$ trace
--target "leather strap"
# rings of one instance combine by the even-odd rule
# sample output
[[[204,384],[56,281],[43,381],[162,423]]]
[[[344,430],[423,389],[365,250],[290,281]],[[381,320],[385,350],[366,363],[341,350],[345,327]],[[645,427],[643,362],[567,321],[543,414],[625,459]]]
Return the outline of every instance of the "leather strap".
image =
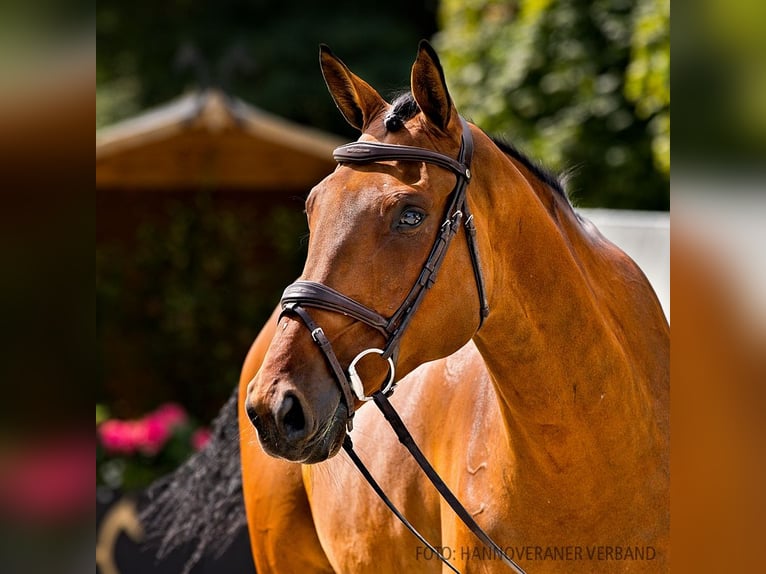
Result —
[[[482,327],[484,320],[489,314],[489,306],[487,298],[481,269],[482,269],[479,251],[478,250],[476,236],[477,231],[473,219],[473,215],[469,213],[467,201],[465,202],[463,210],[466,216],[464,224],[467,232],[467,240],[469,247],[469,251],[472,261],[472,265],[480,302],[480,319],[477,331]]]
[[[351,317],[379,330],[387,339],[389,335],[388,328],[389,320],[367,307],[331,288],[320,283],[309,281],[296,281],[285,289],[281,299],[283,306],[292,303],[313,307],[340,313]]]
[[[354,394],[349,381],[333,350],[332,345],[321,327],[317,326],[309,314],[296,303],[285,303],[278,320],[287,314],[298,316],[304,323],[310,332],[313,340],[318,346],[325,358],[328,365],[340,387],[343,395],[343,399],[346,405],[348,414],[347,423],[347,430],[350,432],[353,428],[353,419],[355,412]]]
[[[448,567],[457,574],[461,574],[437,548],[432,545],[404,516],[387,496],[353,449],[352,441],[349,435],[346,435],[343,443],[343,447],[362,475],[380,498],[410,532],[415,536],[427,547]]]
[[[481,542],[492,549],[495,554],[518,574],[524,574],[524,570],[503,551],[476,522],[472,516],[459,501],[440,477],[421,451],[396,411],[383,393],[378,392],[373,395],[373,400],[396,434],[399,440],[407,449],[440,494],[462,521]]]
[[[365,164],[380,161],[396,160],[401,161],[420,161],[434,164],[454,172],[459,176],[470,178],[469,166],[438,152],[418,147],[371,142],[354,142],[337,147],[333,153],[334,159],[340,163],[358,163]]]

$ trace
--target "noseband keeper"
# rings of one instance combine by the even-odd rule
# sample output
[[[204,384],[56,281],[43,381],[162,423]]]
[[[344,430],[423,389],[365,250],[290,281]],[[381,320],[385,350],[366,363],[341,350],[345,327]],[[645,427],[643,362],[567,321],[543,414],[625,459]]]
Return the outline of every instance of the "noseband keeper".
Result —
[[[352,387],[348,373],[344,371],[322,329],[316,325],[304,307],[310,307],[343,314],[367,325],[378,331],[386,341],[385,347],[374,351],[390,364],[390,379],[383,385],[388,393],[393,391],[393,359],[397,352],[399,342],[428,289],[434,282],[452,239],[458,231],[462,221],[466,228],[466,236],[477,286],[480,303],[479,329],[489,311],[476,241],[476,229],[466,201],[466,188],[471,178],[470,166],[473,153],[473,139],[467,122],[460,117],[462,127],[461,146],[457,160],[435,151],[417,147],[371,142],[354,142],[336,148],[333,155],[338,163],[365,164],[389,160],[423,162],[439,166],[454,173],[457,179],[446,209],[445,218],[428,257],[415,283],[395,313],[388,318],[328,286],[312,281],[296,281],[285,289],[281,301],[283,310],[280,316],[291,315],[300,318],[312,333],[312,337],[323,353],[329,366],[341,389],[348,412],[348,429],[351,430],[354,411],[353,397],[358,394]],[[356,374],[354,388],[362,385]]]

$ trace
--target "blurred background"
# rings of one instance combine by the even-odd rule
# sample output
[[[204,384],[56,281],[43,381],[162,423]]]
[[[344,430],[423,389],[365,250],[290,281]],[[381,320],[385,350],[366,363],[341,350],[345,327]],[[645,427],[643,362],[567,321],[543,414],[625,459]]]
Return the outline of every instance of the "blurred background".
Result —
[[[568,173],[574,204],[587,208],[617,208],[667,216],[670,203],[670,3],[666,0],[492,0],[367,3],[173,2],[100,2],[96,9],[76,2],[10,2],[0,3],[0,163],[4,203],[0,213],[0,263],[3,267],[0,377],[6,388],[0,438],[0,571],[79,572],[92,564],[91,553],[70,552],[68,542],[82,533],[70,527],[92,512],[92,481],[116,491],[139,489],[204,444],[208,424],[235,384],[242,358],[283,288],[299,273],[305,250],[302,199],[331,166],[328,149],[357,135],[342,121],[326,92],[317,63],[317,45],[326,42],[351,68],[387,95],[406,87],[418,39],[429,38],[440,53],[457,107],[486,131],[505,136],[545,165]],[[764,160],[766,151],[766,3],[755,0],[701,0],[673,6],[673,87],[676,101],[673,179],[673,485],[674,571],[766,570],[759,548],[764,530],[766,327]],[[74,422],[90,398],[91,379],[97,403],[97,469],[92,460],[92,429]],[[96,237],[96,314],[89,296],[90,237]],[[91,198],[89,154],[92,121],[96,129],[96,194]],[[95,329],[96,370],[87,344]],[[37,551],[40,531],[51,558]]]

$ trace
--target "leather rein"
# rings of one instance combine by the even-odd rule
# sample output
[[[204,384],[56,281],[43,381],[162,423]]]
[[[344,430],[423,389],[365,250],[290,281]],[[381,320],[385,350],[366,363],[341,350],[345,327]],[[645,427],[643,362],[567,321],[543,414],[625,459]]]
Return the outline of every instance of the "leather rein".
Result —
[[[298,280],[286,288],[281,299],[282,311],[278,320],[287,315],[299,318],[310,332],[313,340],[320,349],[340,388],[348,412],[347,430],[352,431],[355,399],[374,402],[392,427],[400,441],[408,450],[432,483],[469,529],[502,560],[517,573],[525,573],[481,528],[445,484],[423,454],[388,399],[395,389],[395,359],[400,341],[428,290],[434,283],[449,246],[463,223],[465,230],[480,302],[479,329],[489,311],[476,238],[476,228],[466,200],[466,189],[471,179],[470,167],[473,154],[473,139],[467,122],[461,117],[462,131],[460,151],[456,160],[438,152],[418,147],[371,142],[355,142],[335,148],[333,155],[338,164],[366,164],[389,160],[423,162],[439,166],[454,173],[458,179],[448,200],[443,223],[418,278],[397,310],[388,319],[372,309],[321,283]],[[360,352],[344,370],[322,328],[315,323],[306,307],[341,313],[365,324],[378,331],[387,340],[383,349],[371,348]],[[454,572],[459,571],[411,525],[385,494],[354,451],[351,439],[348,433],[342,445],[364,477],[383,501],[411,532]],[[368,354],[377,354],[389,364],[389,374],[382,387],[370,396],[365,396],[363,384],[355,367],[359,360]]]

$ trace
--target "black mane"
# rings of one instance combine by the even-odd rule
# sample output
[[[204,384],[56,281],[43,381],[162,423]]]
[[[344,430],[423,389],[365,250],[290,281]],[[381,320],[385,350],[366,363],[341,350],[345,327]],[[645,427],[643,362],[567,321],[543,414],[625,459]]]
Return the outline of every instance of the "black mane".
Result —
[[[517,160],[537,178],[547,185],[568,201],[568,197],[566,192],[560,175],[555,174],[522,152],[516,147],[502,138],[498,137],[491,137],[492,141],[507,155]]]
[[[150,486],[140,503],[140,518],[145,531],[147,549],[155,550],[158,561],[164,559],[176,551],[186,551],[190,554],[182,573],[186,574],[205,556],[219,557],[247,527],[242,487],[239,435],[237,412],[238,388],[235,387],[231,396],[212,424],[212,436],[207,445],[171,474],[160,479]]]
[[[537,178],[551,188],[562,197],[568,201],[568,197],[560,176],[555,174],[532,159],[506,140],[498,137],[490,137],[502,152],[519,162]],[[402,128],[404,123],[419,113],[420,109],[411,92],[406,92],[395,96],[391,109],[384,118],[384,125],[388,131],[395,132]]]

